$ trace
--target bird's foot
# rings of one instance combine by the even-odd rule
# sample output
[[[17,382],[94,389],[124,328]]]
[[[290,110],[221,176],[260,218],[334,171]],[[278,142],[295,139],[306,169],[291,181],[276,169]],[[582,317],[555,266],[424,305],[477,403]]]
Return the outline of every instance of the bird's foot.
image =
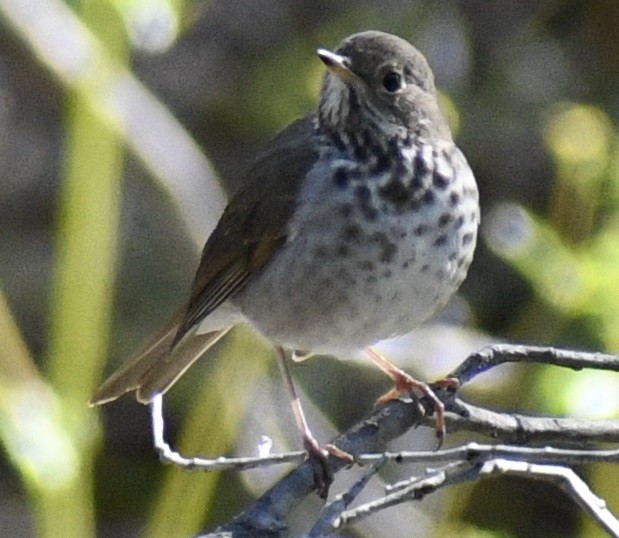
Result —
[[[429,400],[433,412],[435,416],[435,431],[438,442],[437,450],[442,446],[446,432],[444,412],[444,405],[438,398],[429,384],[415,379],[401,370],[397,368],[391,371],[391,375],[394,382],[394,387],[377,399],[375,405],[378,406],[382,405],[393,399],[397,399],[405,394],[419,394]],[[427,413],[422,404],[418,404],[423,417]]]
[[[354,463],[354,459],[351,455],[332,444],[319,444],[313,436],[307,435],[303,437],[303,445],[308,454],[308,458],[313,465],[314,475],[314,487],[321,498],[326,499],[328,495],[329,489],[333,481],[333,473],[329,465],[328,458],[330,455],[343,460],[349,463]]]

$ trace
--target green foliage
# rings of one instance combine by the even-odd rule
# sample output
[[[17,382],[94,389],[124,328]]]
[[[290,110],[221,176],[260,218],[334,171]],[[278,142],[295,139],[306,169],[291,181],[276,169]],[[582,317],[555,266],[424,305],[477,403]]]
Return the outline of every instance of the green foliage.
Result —
[[[545,142],[555,164],[556,172],[548,218],[540,217],[523,208],[511,205],[498,208],[487,230],[488,242],[495,252],[510,262],[534,288],[537,297],[562,318],[584,324],[593,341],[599,342],[602,348],[610,352],[619,352],[619,244],[619,206],[617,194],[619,190],[619,146],[617,134],[609,119],[602,110],[590,105],[564,103],[553,107],[547,115],[544,131]],[[537,390],[551,411],[585,416],[592,408],[587,396],[593,394],[599,399],[596,412],[588,415],[614,416],[619,410],[619,380],[615,374],[599,372],[581,372],[577,376],[551,368],[540,374]],[[543,339],[548,337],[542,325],[538,334],[531,337]],[[551,386],[563,386],[563,391],[551,390]],[[554,395],[554,400],[548,401],[548,395]]]

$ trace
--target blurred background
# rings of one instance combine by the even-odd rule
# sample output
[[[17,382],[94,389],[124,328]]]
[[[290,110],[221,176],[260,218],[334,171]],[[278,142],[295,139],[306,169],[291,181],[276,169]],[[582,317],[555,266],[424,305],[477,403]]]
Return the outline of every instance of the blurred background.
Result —
[[[93,389],[186,299],[202,244],[257,151],[283,126],[314,108],[323,68],[314,55],[316,47],[335,47],[344,36],[367,28],[388,31],[411,41],[426,55],[434,71],[444,110],[480,184],[483,228],[474,263],[458,297],[434,321],[405,338],[383,344],[380,349],[417,377],[432,379],[452,370],[467,354],[489,342],[508,341],[619,353],[619,4],[614,0],[429,1],[237,0],[0,0],[0,441],[0,536],[186,536],[231,518],[287,470],[282,468],[241,473],[186,473],[161,465],[151,448],[148,409],[128,399],[92,411],[85,405]],[[274,358],[261,339],[237,329],[186,376],[167,398],[168,435],[186,453],[254,455],[262,434],[272,437],[276,451],[300,448]],[[346,536],[602,536],[568,497],[550,485],[503,477],[455,488],[413,504],[395,508],[345,531]],[[505,367],[476,381],[464,395],[472,401],[500,409],[591,418],[618,417],[619,377],[599,372],[574,373],[546,367]],[[293,366],[317,437],[325,440],[366,415],[390,383],[364,362],[321,357]],[[619,514],[619,470],[609,464],[577,469],[614,512]],[[290,522],[294,533],[304,532],[321,507],[316,497],[297,509]],[[433,449],[432,430],[423,427],[392,447]],[[388,469],[380,477],[387,482],[415,469]],[[446,439],[449,446],[472,438],[455,433]],[[332,493],[340,492],[351,478],[338,477]],[[366,495],[380,495],[379,479]]]

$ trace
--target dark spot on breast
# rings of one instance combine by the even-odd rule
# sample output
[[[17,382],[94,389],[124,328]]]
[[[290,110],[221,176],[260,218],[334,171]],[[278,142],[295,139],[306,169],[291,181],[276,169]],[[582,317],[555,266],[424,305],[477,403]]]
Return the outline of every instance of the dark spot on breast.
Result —
[[[390,263],[393,259],[397,251],[397,247],[393,244],[391,243],[388,247],[384,248],[382,254],[380,261],[384,263]]]
[[[376,209],[370,206],[363,206],[362,209],[362,213],[366,220],[370,221],[374,221],[378,218],[378,213]]]
[[[403,207],[409,199],[408,190],[401,182],[396,179],[392,179],[389,183],[379,188],[379,195],[385,200],[391,203],[397,207]]]
[[[356,90],[349,86],[348,99],[349,109],[351,113],[358,113],[360,108],[359,101]]]
[[[388,279],[392,277],[392,272],[391,270],[387,270],[383,272],[383,277],[387,279]]]
[[[375,147],[376,149],[376,144],[372,135],[369,129],[366,129],[362,131],[361,139],[364,146],[369,149],[372,154],[376,154]]]
[[[335,274],[335,278],[342,282],[343,282],[347,285],[352,286],[356,284],[356,279],[350,274],[348,270],[344,268],[340,268]]]
[[[364,144],[356,144],[354,150],[354,154],[355,158],[361,161],[365,161],[368,157],[368,147]]]
[[[350,217],[352,215],[353,211],[353,205],[349,203],[344,203],[338,206],[338,211],[340,215],[346,218]]]
[[[400,152],[400,145],[399,141],[397,137],[393,137],[389,139],[388,144],[390,151],[393,155],[398,155]]]
[[[346,152],[346,146],[343,141],[341,137],[336,133],[333,133],[331,136],[332,141],[336,147],[340,152]]]
[[[434,242],[433,245],[438,247],[443,246],[447,243],[447,235],[443,234],[442,234],[438,236]]]
[[[438,222],[438,227],[443,227],[450,223],[454,218],[452,214],[447,212],[440,215]]]
[[[470,217],[471,222],[476,222],[478,215],[477,211],[472,211]]]
[[[366,277],[365,281],[369,284],[373,284],[377,282],[377,277],[374,275],[370,275]]]
[[[425,273],[426,272],[429,270],[429,266],[428,264],[424,264],[421,268],[421,272]]]
[[[402,264],[402,268],[407,270],[410,265],[409,261],[404,261]]]
[[[347,170],[343,167],[338,167],[335,171],[333,177],[334,184],[339,188],[342,189],[346,188],[348,185],[348,177]]]
[[[413,231],[414,235],[419,237],[420,236],[424,235],[427,231],[427,226],[423,224],[421,224],[416,227],[415,227]]]
[[[451,207],[455,207],[460,201],[460,195],[454,191],[452,191],[449,196],[449,204]]]
[[[357,263],[357,267],[362,270],[365,271],[373,271],[375,267],[374,262],[370,260],[364,260]]]
[[[415,173],[412,178],[410,183],[410,187],[413,191],[414,192],[419,191],[423,189],[422,176],[419,174]]]
[[[371,196],[371,192],[368,186],[364,185],[358,185],[355,190],[355,193],[357,197],[361,203],[368,202]]]
[[[361,229],[358,225],[354,224],[346,227],[341,235],[341,238],[346,241],[357,241],[361,234]]]
[[[455,261],[457,257],[457,252],[453,252],[449,254],[448,259],[450,261]]]
[[[381,254],[380,261],[383,263],[390,263],[393,259],[397,251],[397,247],[394,243],[390,241],[387,235],[381,232],[376,232],[372,237],[373,241],[377,243],[382,251]]]
[[[471,233],[467,233],[463,235],[462,240],[462,244],[463,246],[467,245],[472,242],[473,238],[473,234]]]
[[[338,255],[345,258],[349,256],[349,250],[348,246],[344,244],[340,244],[337,248],[336,251],[337,255]]]
[[[448,178],[442,174],[436,169],[435,168],[433,175],[433,182],[434,186],[435,186],[441,190],[445,190],[448,187],[449,183],[449,178]]]
[[[384,173],[389,169],[391,165],[391,161],[389,157],[386,153],[382,152],[378,154],[375,164],[371,170],[372,173],[376,174],[380,174]]]
[[[424,192],[424,193],[422,197],[422,202],[425,204],[429,205],[435,202],[435,195],[433,191],[429,189]]]
[[[463,215],[459,215],[454,224],[454,229],[458,230],[459,229],[463,226],[465,220]]]

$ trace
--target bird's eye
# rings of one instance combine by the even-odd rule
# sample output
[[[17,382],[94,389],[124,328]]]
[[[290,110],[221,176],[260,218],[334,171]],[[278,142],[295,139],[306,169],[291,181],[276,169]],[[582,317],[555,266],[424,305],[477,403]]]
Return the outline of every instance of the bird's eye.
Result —
[[[388,92],[393,93],[401,89],[403,84],[402,77],[400,73],[393,71],[389,71],[384,75],[382,83],[383,83],[383,86]]]

